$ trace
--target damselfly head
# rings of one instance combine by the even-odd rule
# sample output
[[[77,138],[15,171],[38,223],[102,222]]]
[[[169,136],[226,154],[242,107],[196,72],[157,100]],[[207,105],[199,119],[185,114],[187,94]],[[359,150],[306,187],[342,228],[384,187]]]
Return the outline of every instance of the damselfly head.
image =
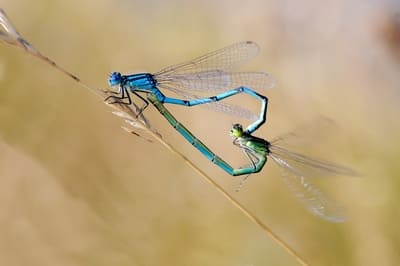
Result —
[[[121,73],[117,72],[112,72],[114,73],[110,74],[109,81],[108,81],[110,86],[116,86],[121,84],[122,77]]]
[[[243,128],[241,124],[234,124],[231,129],[230,134],[231,137],[236,137],[234,138],[242,137],[242,136],[244,132],[243,133]]]

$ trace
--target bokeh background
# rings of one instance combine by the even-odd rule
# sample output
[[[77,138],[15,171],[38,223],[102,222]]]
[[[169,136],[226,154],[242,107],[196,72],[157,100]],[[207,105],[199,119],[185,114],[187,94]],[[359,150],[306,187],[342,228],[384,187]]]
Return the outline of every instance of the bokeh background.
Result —
[[[128,1],[93,1],[3,0],[1,4],[22,35],[43,53],[76,74],[93,87],[106,88],[108,74],[116,70],[126,73],[146,71],[154,72],[165,66],[184,61],[238,41],[249,40],[257,42],[261,48],[260,55],[243,69],[247,70],[268,71],[277,81],[275,88],[264,92],[269,98],[268,123],[256,133],[264,138],[271,138],[322,116],[335,120],[335,128],[327,130],[313,125],[299,152],[349,165],[362,174],[361,178],[344,177],[316,180],[326,193],[337,199],[347,210],[348,220],[342,224],[331,224],[311,215],[293,197],[280,179],[279,169],[270,162],[260,174],[253,175],[239,193],[235,191],[240,179],[230,177],[205,159],[178,135],[152,107],[145,113],[164,138],[203,169],[257,215],[313,265],[398,265],[400,261],[399,202],[400,198],[399,169],[400,29],[400,6],[398,1],[236,1]],[[156,142],[152,143],[121,130],[123,124],[102,101],[44,63],[14,47],[0,45],[0,265],[228,265],[232,266],[293,265],[297,263],[182,161]],[[238,167],[246,162],[241,152],[233,147],[227,132],[237,119],[198,108],[189,109],[170,107],[174,114],[220,155]],[[257,104],[244,95],[232,100],[257,110]]]

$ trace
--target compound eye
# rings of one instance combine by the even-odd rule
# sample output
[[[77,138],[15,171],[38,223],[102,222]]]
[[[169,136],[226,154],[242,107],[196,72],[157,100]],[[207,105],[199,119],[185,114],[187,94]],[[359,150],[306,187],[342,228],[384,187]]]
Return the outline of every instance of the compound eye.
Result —
[[[112,86],[119,85],[121,82],[121,74],[118,72],[114,72],[110,75],[109,80],[109,85]]]

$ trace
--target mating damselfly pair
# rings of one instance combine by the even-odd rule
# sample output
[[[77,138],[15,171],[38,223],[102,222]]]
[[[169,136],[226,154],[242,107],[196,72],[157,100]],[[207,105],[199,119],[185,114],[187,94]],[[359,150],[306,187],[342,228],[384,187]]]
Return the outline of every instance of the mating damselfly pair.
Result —
[[[256,91],[272,88],[274,82],[268,73],[260,72],[239,72],[233,71],[257,55],[259,48],[254,42],[240,42],[201,56],[187,62],[167,67],[154,74],[144,73],[124,75],[116,71],[110,75],[109,82],[110,86],[118,86],[118,90],[106,99],[109,103],[121,103],[132,104],[131,94],[137,96],[143,103],[140,113],[148,106],[148,102],[152,103],[156,108],[179,133],[208,159],[232,176],[255,174],[262,170],[269,156],[285,171],[282,176],[293,193],[312,213],[328,221],[337,222],[343,221],[342,211],[308,180],[313,169],[317,169],[320,174],[341,175],[349,176],[357,174],[349,168],[334,164],[326,161],[318,160],[288,150],[280,146],[283,137],[271,142],[251,135],[266,121],[268,98]],[[202,105],[217,111],[222,111],[235,117],[250,118],[256,117],[255,121],[244,129],[241,124],[236,124],[232,127],[230,135],[233,139],[233,144],[239,147],[247,156],[251,163],[247,166],[234,168],[213,152],[181,123],[177,120],[165,106],[165,104],[173,104],[187,107]],[[261,102],[260,114],[256,116],[244,108],[220,102],[225,99],[244,92]],[[203,98],[196,96],[195,91],[221,93],[209,97]],[[167,97],[160,89],[165,89],[180,95],[184,99]]]
[[[137,114],[145,125],[150,125],[141,113],[150,101],[175,129],[188,141],[210,160],[231,175],[247,175],[261,171],[265,165],[267,156],[271,158],[284,170],[284,179],[294,193],[312,213],[331,221],[343,221],[340,211],[308,180],[316,171],[321,174],[350,175],[356,174],[350,169],[324,161],[313,159],[297,153],[292,152],[280,146],[284,142],[284,138],[280,137],[270,142],[252,135],[266,120],[268,99],[257,91],[271,88],[275,82],[267,73],[259,72],[232,72],[237,68],[257,55],[259,48],[254,42],[241,42],[205,55],[184,63],[168,67],[155,74],[146,73],[130,75],[122,75],[116,72],[110,76],[109,82],[111,86],[119,85],[119,90],[115,95],[108,97],[108,101],[131,104],[130,92],[140,98],[144,104]],[[231,135],[234,139],[232,143],[241,148],[249,158],[251,165],[244,167],[234,168],[214,153],[175,118],[163,104],[174,104],[186,106],[202,105],[214,110],[223,112],[236,117],[247,118],[256,120],[244,130],[241,125],[235,124],[231,130]],[[21,36],[11,24],[4,12],[0,9],[0,24],[5,31],[0,30],[0,39],[9,44],[21,47],[29,53],[41,59],[62,72],[83,86],[101,96],[101,91],[93,89],[85,84],[76,76],[62,68],[52,60],[42,54]],[[220,102],[225,99],[244,92],[261,102],[260,114],[256,115],[244,108]],[[184,99],[166,97],[159,88],[166,89],[181,95]],[[201,98],[192,93],[197,91],[222,93],[211,97]],[[139,94],[146,94],[146,99]]]

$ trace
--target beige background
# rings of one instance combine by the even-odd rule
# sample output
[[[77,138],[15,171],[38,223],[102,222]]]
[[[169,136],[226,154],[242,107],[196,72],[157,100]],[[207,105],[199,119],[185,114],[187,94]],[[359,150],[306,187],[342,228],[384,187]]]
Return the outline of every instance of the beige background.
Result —
[[[400,236],[398,227],[399,175],[399,113],[400,21],[393,15],[400,7],[386,1],[304,1],[300,2],[260,1],[23,1],[6,0],[1,4],[22,34],[41,51],[95,87],[107,88],[107,75],[113,71],[132,73],[144,71],[155,72],[165,66],[183,61],[238,41],[251,40],[260,44],[261,54],[243,69],[270,72],[278,82],[275,88],[264,92],[270,99],[268,122],[256,135],[270,139],[322,115],[336,120],[334,129],[313,128],[308,141],[299,141],[301,152],[352,166],[365,176],[361,178],[322,179],[315,181],[347,208],[348,220],[345,224],[331,224],[309,214],[291,195],[280,178],[279,169],[270,161],[260,174],[252,176],[240,193],[234,191],[240,179],[230,177],[205,159],[179,136],[153,108],[146,109],[146,115],[165,138],[225,187],[314,265],[398,265]],[[296,265],[295,261],[179,159],[159,145],[128,134],[119,128],[124,123],[110,113],[110,109],[98,99],[58,72],[19,49],[0,45],[0,265],[227,265],[231,266]],[[174,114],[220,155],[237,166],[247,163],[240,151],[234,148],[228,135],[230,127],[237,119],[198,108],[170,107]],[[232,100],[255,111],[259,108],[252,99],[242,96]]]

